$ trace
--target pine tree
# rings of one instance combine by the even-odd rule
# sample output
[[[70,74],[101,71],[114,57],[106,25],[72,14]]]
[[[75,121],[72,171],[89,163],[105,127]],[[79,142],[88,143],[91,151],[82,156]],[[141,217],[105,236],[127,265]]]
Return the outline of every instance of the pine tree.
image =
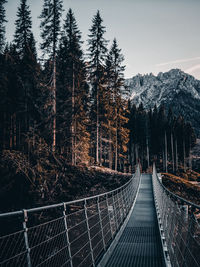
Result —
[[[5,149],[7,146],[6,142],[7,140],[8,134],[7,130],[8,116],[8,107],[9,103],[8,88],[8,83],[6,69],[6,58],[5,53],[6,54],[8,50],[8,46],[7,44],[4,53],[4,54],[0,54],[0,138],[2,141],[0,144],[0,149]]]
[[[34,103],[37,102],[36,96],[36,92],[39,85],[39,77],[40,67],[37,62],[37,56],[35,42],[33,34],[31,33],[26,47],[22,58],[20,61],[19,68],[20,74],[20,78],[22,90],[23,90],[21,95],[22,99],[22,104],[24,101],[24,119],[23,117],[25,128],[24,126],[24,131],[27,133],[33,125],[35,118],[35,110]]]
[[[30,37],[28,41],[28,48],[29,52],[32,56],[34,58],[31,58],[35,61],[37,60],[37,56],[36,43],[33,33],[31,31]]]
[[[194,130],[189,123],[185,123],[184,118],[181,116],[177,117],[173,115],[173,112],[171,108],[168,111],[168,116],[165,115],[165,107],[161,105],[158,112],[156,105],[154,109],[149,111],[147,117],[147,113],[144,109],[141,103],[137,109],[134,105],[131,109],[129,122],[130,136],[130,143],[134,142],[134,146],[136,147],[136,155],[138,151],[141,159],[142,159],[144,155],[144,148],[145,138],[147,139],[146,144],[148,143],[150,150],[147,149],[147,162],[149,153],[149,162],[152,157],[160,162],[160,157],[162,157],[163,165],[163,170],[168,171],[168,163],[171,159],[172,166],[172,170],[177,171],[179,167],[178,164],[182,161],[184,169],[186,169],[186,158],[190,156],[190,152],[191,148],[195,145],[196,139],[194,132]],[[189,158],[189,166],[191,166],[191,158]],[[171,151],[171,158],[168,157]]]
[[[159,150],[159,144],[158,140],[159,136],[158,129],[158,110],[156,104],[153,109],[152,117],[152,121],[150,122],[151,124],[151,150],[154,156],[158,156]]]
[[[171,153],[172,167],[173,173],[175,170],[174,153],[174,127],[175,119],[173,113],[172,108],[169,108],[167,119],[168,129],[167,128],[168,132],[168,134],[170,141],[169,139],[171,146]]]
[[[87,130],[88,120],[88,86],[86,82],[86,68],[83,59],[83,52],[81,48],[82,41],[81,40],[81,34],[79,30],[73,13],[70,8],[65,19],[64,30],[59,49],[58,56],[58,89],[57,93],[58,119],[59,127],[58,131],[60,135],[60,139],[65,142],[65,150],[71,150],[70,162],[74,165],[83,161],[88,162],[89,146],[89,135]],[[66,130],[67,128],[68,135],[66,135]]]
[[[127,115],[128,107],[128,103],[122,96],[122,91],[124,87],[124,73],[125,66],[122,65],[124,58],[118,46],[116,39],[114,39],[106,61],[106,67],[108,75],[107,80],[108,78],[109,84],[109,90],[111,91],[110,95],[113,100],[113,105],[109,107],[111,108],[111,114],[113,114],[113,118],[115,123],[114,127],[115,127],[114,145],[115,153],[115,170],[117,170],[119,162],[123,162],[127,159],[125,155],[127,155],[128,137],[128,113]],[[123,163],[120,165],[124,165]],[[113,106],[113,112],[112,110]]]
[[[166,118],[165,109],[164,105],[161,105],[159,108],[157,120],[157,140],[156,138],[158,145],[158,153],[163,155],[163,163],[166,167],[166,151],[165,147],[166,143],[165,135],[166,129]]]
[[[147,124],[146,119],[147,121],[146,113],[144,107],[142,103],[140,103],[140,104],[137,111],[137,121],[136,119],[137,139],[138,147],[140,158],[142,165],[144,165],[144,161],[146,152],[147,135]]]
[[[131,169],[132,173],[134,171],[134,167],[136,162],[135,150],[136,144],[136,136],[137,138],[136,131],[136,119],[137,109],[135,104],[131,105],[130,101],[129,103],[129,118],[128,127],[130,131],[129,134],[129,156],[130,160],[129,160],[131,164]]]
[[[41,44],[41,48],[43,51],[44,56],[46,54],[45,53],[51,56],[51,58],[53,61],[53,72],[52,93],[52,98],[53,120],[53,127],[52,150],[55,151],[56,147],[56,57],[58,44],[60,33],[61,27],[60,25],[62,13],[63,9],[61,8],[63,7],[62,0],[44,0],[43,9],[40,18],[42,21],[40,25],[41,31],[42,29],[41,36],[44,42]]]
[[[191,125],[190,123],[186,123],[185,128],[184,135],[185,133],[185,140],[186,154],[187,158],[188,156],[189,164],[189,168],[192,169],[192,165],[191,150],[194,146],[196,142],[196,137],[194,131],[194,130]]]
[[[26,51],[31,38],[33,37],[31,30],[32,24],[29,7],[27,4],[27,0],[21,0],[20,2],[20,6],[18,7],[17,16],[18,17],[15,23],[16,27],[14,38],[14,42],[16,46],[17,51],[21,57],[24,56],[25,51]]]
[[[103,21],[98,10],[97,13],[94,17],[92,21],[92,26],[90,29],[89,39],[88,41],[89,49],[88,47],[89,55],[89,64],[90,76],[90,80],[92,87],[92,113],[96,112],[95,117],[96,115],[95,121],[93,117],[93,123],[96,129],[95,133],[96,137],[96,143],[95,147],[96,151],[96,163],[99,164],[99,154],[100,132],[100,110],[101,96],[103,93],[104,88],[103,84],[104,78],[104,69],[105,61],[107,50],[107,42],[104,37],[105,32],[105,26],[102,25]]]
[[[107,56],[106,62],[105,73],[105,79],[106,87],[104,88],[103,101],[101,104],[102,110],[104,116],[104,120],[102,121],[101,130],[101,135],[103,135],[105,142],[105,146],[102,150],[108,154],[103,156],[106,158],[107,157],[109,163],[108,167],[112,169],[113,167],[114,146],[114,138],[116,131],[115,127],[114,114],[114,107],[113,90],[111,77],[113,73],[112,70],[112,63],[109,57]],[[102,146],[102,141],[101,143],[101,148]]]
[[[7,115],[7,111],[6,113],[8,100],[7,87],[7,79],[5,71],[5,55],[3,55],[5,44],[5,28],[6,18],[4,4],[6,4],[8,0],[0,0],[0,137],[2,141],[0,145],[0,149],[5,148],[6,144],[6,139],[7,131],[6,133]]]
[[[38,84],[38,80],[39,66],[37,60],[36,43],[33,34],[31,30],[32,24],[31,17],[31,13],[27,4],[27,0],[21,0],[20,5],[17,12],[17,19],[15,23],[16,26],[14,38],[14,45],[18,54],[19,58],[16,63],[18,67],[18,72],[17,72],[19,84],[18,101],[18,107],[16,120],[19,121],[20,129],[20,138],[21,144],[20,148],[28,151],[29,149],[25,141],[30,131],[33,126],[35,119],[35,109],[34,104],[36,101],[36,92]]]
[[[21,135],[19,115],[20,105],[20,90],[21,88],[19,80],[19,58],[18,54],[14,45],[7,45],[5,49],[2,62],[3,66],[2,71],[0,72],[2,76],[0,80],[0,85],[1,91],[0,89],[1,109],[1,119],[2,125],[1,129],[3,132],[1,133],[3,142],[3,149],[16,149],[20,147],[21,139],[20,140]]]
[[[4,4],[8,3],[7,2],[7,0],[0,0],[0,53],[2,53],[5,45],[5,23],[7,22],[5,14],[5,11]]]

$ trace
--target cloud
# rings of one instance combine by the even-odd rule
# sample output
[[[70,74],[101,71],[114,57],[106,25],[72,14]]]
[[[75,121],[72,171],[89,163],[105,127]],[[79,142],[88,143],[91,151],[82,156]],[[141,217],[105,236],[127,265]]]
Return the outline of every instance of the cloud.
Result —
[[[195,71],[200,69],[200,64],[196,64],[198,65],[195,65],[185,70],[185,72],[189,73],[193,73]]]
[[[193,61],[200,60],[200,57],[195,57],[193,58],[181,59],[173,61],[167,62],[156,64],[157,67],[170,65],[173,64],[182,63],[189,62]]]

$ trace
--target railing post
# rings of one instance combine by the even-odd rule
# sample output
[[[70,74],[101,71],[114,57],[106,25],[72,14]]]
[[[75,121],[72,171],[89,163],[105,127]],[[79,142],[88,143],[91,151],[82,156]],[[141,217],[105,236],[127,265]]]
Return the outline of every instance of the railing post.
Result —
[[[130,193],[130,208],[132,206],[133,200],[133,195],[134,187],[134,183],[131,183],[130,190],[129,195]]]
[[[118,211],[120,222],[119,226],[120,224],[121,226],[122,220],[121,212],[120,203],[120,196],[119,198],[120,194],[119,189],[117,189],[117,196],[118,210],[120,211]]]
[[[84,207],[86,222],[88,234],[89,242],[90,249],[91,253],[92,261],[92,266],[95,266],[95,263],[93,251],[92,244],[90,231],[88,218],[87,211],[87,207],[86,198],[85,200]]]
[[[124,204],[123,191],[123,190],[120,191],[121,195],[121,200],[122,214],[122,223],[124,221],[125,215]]]
[[[115,225],[116,231],[117,233],[118,227],[118,221],[116,213],[115,202],[114,196],[112,192],[112,198],[113,206],[113,210]]]
[[[124,206],[124,211],[125,217],[126,217],[128,213],[127,214],[127,209],[126,196],[126,188],[124,188],[122,192],[124,204],[123,208]]]
[[[127,197],[128,203],[128,212],[130,210],[131,204],[131,188],[129,188],[128,191],[128,199]]]
[[[24,219],[23,224],[24,235],[25,245],[27,256],[26,254],[27,260],[27,266],[30,267],[31,267],[30,249],[29,247],[28,236],[28,230],[27,225],[28,217],[27,210],[23,210]]]
[[[101,212],[99,202],[99,198],[98,196],[97,203],[98,211],[99,215],[100,225],[102,234],[102,238],[104,250],[106,250],[106,247],[104,238],[103,227],[102,223]]]
[[[63,210],[64,222],[66,234],[67,242],[68,246],[68,250],[70,261],[70,266],[73,267],[73,264],[71,250],[71,244],[69,238],[69,234],[67,222],[66,207],[66,203],[63,203]]]
[[[124,206],[125,218],[127,214],[127,197],[126,199],[127,193],[127,189],[126,187],[123,191],[123,194]]]
[[[126,206],[126,214],[128,214],[129,210],[129,188],[126,188],[125,198]]]
[[[109,221],[110,228],[111,234],[112,240],[113,238],[113,233],[111,223],[111,218],[109,210],[108,196],[106,193],[106,200],[108,213]]]

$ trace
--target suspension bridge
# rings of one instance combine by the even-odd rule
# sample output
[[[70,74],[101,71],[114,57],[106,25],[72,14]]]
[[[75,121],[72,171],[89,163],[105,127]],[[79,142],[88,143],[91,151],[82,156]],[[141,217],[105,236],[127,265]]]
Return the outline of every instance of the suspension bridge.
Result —
[[[154,166],[152,175],[148,174],[141,174],[138,166],[134,175],[126,184],[112,191],[99,195],[60,204],[0,214],[0,266],[11,266],[15,267],[26,266],[30,267],[39,266],[49,266],[56,267],[67,266],[71,267],[86,266],[134,266],[155,267],[170,266],[185,267],[189,266],[200,267],[200,227],[199,223],[200,207],[177,196],[166,189],[163,185],[161,179],[158,175]]]

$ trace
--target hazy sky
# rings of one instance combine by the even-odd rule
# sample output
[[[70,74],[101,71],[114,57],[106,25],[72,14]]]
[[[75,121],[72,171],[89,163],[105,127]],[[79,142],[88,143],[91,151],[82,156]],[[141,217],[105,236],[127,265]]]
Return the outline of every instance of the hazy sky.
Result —
[[[91,26],[91,21],[98,8],[104,21],[103,23],[106,27],[107,32],[105,36],[110,42],[109,46],[115,36],[124,55],[126,68],[125,75],[127,78],[140,73],[142,74],[152,72],[156,74],[160,71],[167,71],[172,68],[180,68],[200,79],[200,0],[63,0],[64,4],[64,18],[66,15],[67,10],[71,7],[74,12],[79,28],[82,33],[82,38],[85,42],[84,47],[86,50],[88,30]],[[7,0],[6,9],[8,19],[7,28],[7,37],[8,41],[12,41],[15,27],[16,13],[20,0]],[[33,22],[33,31],[39,47],[40,37],[40,32],[39,27],[40,21],[38,18],[42,9],[43,0],[28,0],[27,2],[31,9]]]

